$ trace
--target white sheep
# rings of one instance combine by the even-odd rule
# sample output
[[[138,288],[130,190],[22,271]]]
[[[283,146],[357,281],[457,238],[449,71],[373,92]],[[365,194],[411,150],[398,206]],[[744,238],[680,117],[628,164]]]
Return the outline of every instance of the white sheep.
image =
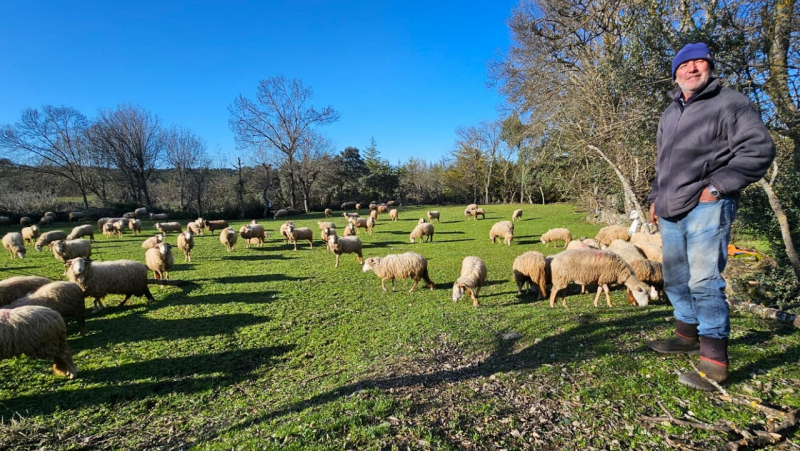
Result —
[[[138,218],[147,217],[148,213],[146,207],[141,207],[134,210],[134,217],[138,219]]]
[[[199,225],[195,222],[189,222],[187,225],[187,231],[191,231],[193,235],[203,235],[203,226]]]
[[[518,288],[518,294],[522,295],[526,283],[528,287],[523,293],[529,293],[535,284],[538,289],[539,299],[545,299],[547,296],[547,272],[548,264],[547,259],[542,253],[534,251],[528,251],[518,256],[514,261],[512,266],[514,279]]]
[[[343,235],[346,236],[354,236],[357,234],[355,225],[351,223],[349,223],[345,226]]]
[[[92,250],[91,241],[84,239],[77,240],[58,240],[53,242],[51,247],[55,258],[65,263],[69,260],[73,259],[77,257],[90,258],[92,254]]]
[[[103,228],[106,223],[111,223],[119,221],[122,221],[126,228],[129,224],[130,220],[126,218],[117,218],[103,217],[97,220],[98,231],[102,232]]]
[[[16,276],[0,281],[0,306],[6,305],[21,297],[25,296],[27,293],[36,291],[38,288],[51,282],[50,280],[44,277],[36,276]]]
[[[662,248],[663,244],[662,241],[662,237],[660,233],[649,234],[645,233],[637,233],[629,237],[631,238],[629,241],[637,246],[642,243],[648,243],[656,245]]]
[[[645,256],[648,260],[652,260],[658,262],[663,262],[663,250],[660,245],[649,242],[640,242],[635,245]]]
[[[294,250],[297,251],[297,240],[308,240],[310,244],[310,249],[313,249],[313,233],[310,228],[306,227],[295,228],[293,224],[287,227],[287,235],[289,243],[294,245]]]
[[[33,358],[53,361],[53,370],[57,375],[68,376],[71,380],[77,375],[78,371],[72,359],[72,353],[66,339],[66,327],[63,319],[59,313],[49,308],[32,305],[11,309],[0,310],[0,360],[26,355]]]
[[[658,262],[645,259],[640,259],[629,263],[631,267],[638,279],[651,286],[650,298],[654,300],[658,299],[659,295],[663,290],[663,279],[662,264]]]
[[[289,227],[290,226],[294,227],[294,223],[291,221],[287,221],[282,224],[280,228],[280,232],[281,234],[284,238],[284,243],[288,243],[289,241],[287,233],[287,231]]]
[[[120,220],[115,222],[107,222],[103,227],[103,234],[110,237],[116,235],[118,238],[122,236],[124,229],[123,223]]]
[[[424,217],[420,217],[417,224],[422,224],[428,222]]]
[[[645,257],[637,247],[627,241],[616,239],[615,238],[605,250],[616,254],[623,258],[629,265],[632,261],[644,259]]]
[[[523,210],[521,209],[517,209],[513,211],[512,216],[512,221],[521,220],[522,218]]]
[[[318,221],[317,223],[320,230],[329,229],[335,229],[336,225],[332,222],[326,221]]]
[[[168,220],[168,214],[166,213],[162,213],[158,214],[154,213],[149,213],[149,217],[151,221],[164,221]]]
[[[479,214],[483,220],[484,218],[485,220],[485,210],[482,208],[475,208],[477,209],[469,210],[469,215],[477,221]]]
[[[565,249],[572,238],[571,232],[566,228],[554,228],[556,229],[551,229],[541,235],[540,239],[542,243],[545,243],[545,247],[549,246],[549,242],[553,242],[556,248],[559,240],[564,242]]]
[[[372,233],[376,224],[376,222],[375,218],[369,217],[366,220],[366,227],[369,234],[373,234]]]
[[[274,214],[274,219],[288,217],[289,213],[288,210],[284,209],[278,209]]]
[[[140,247],[145,249],[149,249],[154,247],[160,243],[164,241],[164,234],[160,233],[155,235],[144,240]]]
[[[611,226],[606,226],[600,229],[594,239],[602,246],[609,246],[613,240],[618,239],[626,241],[630,241],[630,236],[628,232],[628,229],[620,225],[609,225]]]
[[[26,250],[24,246],[23,239],[22,235],[18,232],[8,232],[2,239],[2,243],[5,248],[10,252],[12,259],[17,258],[24,259],[26,255]]]
[[[489,236],[493,244],[496,242],[496,238],[501,237],[503,238],[505,244],[510,245],[513,239],[514,229],[514,225],[512,221],[501,221],[494,224],[490,230]]]
[[[383,213],[387,213],[388,211],[388,205],[384,204],[379,204],[378,206],[377,204],[376,211],[379,213],[377,214]]]
[[[163,233],[171,232],[175,232],[182,233],[183,231],[182,225],[178,222],[158,222],[154,225],[157,230]]]
[[[333,236],[337,236],[337,234],[336,229],[331,228],[327,228],[320,231],[320,236],[322,241],[326,244],[326,248],[329,248],[329,238]]]
[[[353,213],[343,212],[343,216],[346,220],[350,220],[352,218],[358,218],[360,217],[359,213]]]
[[[132,233],[137,234],[141,234],[142,224],[140,219],[134,219],[129,221],[128,225]]]
[[[226,220],[213,220],[209,221],[204,219],[203,223],[205,230],[209,231],[213,235],[214,230],[225,230],[230,226]]]
[[[69,318],[73,318],[78,322],[80,335],[86,333],[84,293],[78,285],[72,282],[60,281],[56,281],[44,285],[20,298],[3,307],[4,308],[16,308],[27,305],[36,305],[52,309],[59,313],[65,321]]]
[[[85,236],[89,236],[91,241],[94,241],[94,233],[93,229],[91,225],[82,225],[80,226],[74,227],[70,234],[67,237],[68,240],[74,240]]]
[[[647,306],[649,301],[648,297],[649,287],[638,279],[629,265],[620,257],[613,253],[600,250],[566,250],[554,256],[550,264],[552,285],[550,297],[550,306],[554,307],[558,295],[571,282],[583,285],[597,284],[598,288],[594,303],[596,307],[602,290],[606,293],[607,306],[611,307],[608,284],[625,284],[639,306]],[[566,299],[562,294],[562,303],[566,308]]]
[[[375,209],[371,209],[369,214],[369,218],[370,217],[377,220],[378,214],[377,210]]]
[[[399,214],[397,209],[393,209],[389,210],[389,215],[392,221],[398,221],[398,214]]]
[[[23,240],[26,245],[33,244],[35,239],[39,236],[40,228],[36,225],[33,225],[26,227],[21,230],[21,234],[23,238]]]
[[[427,216],[430,223],[433,219],[437,219],[437,223],[440,223],[440,213],[437,209],[432,211],[427,211]]]
[[[369,258],[364,261],[363,272],[367,272],[371,269],[381,280],[381,286],[383,291],[387,291],[385,284],[385,280],[391,280],[392,284],[392,291],[395,291],[394,280],[412,278],[414,281],[409,292],[413,292],[421,278],[425,280],[429,288],[433,291],[434,285],[428,274],[427,261],[422,255],[412,252],[407,252],[403,254],[390,254],[384,257],[375,257]]]
[[[331,217],[333,215],[333,211],[329,208],[325,208],[324,211],[324,216],[327,218]]]
[[[239,231],[241,237],[246,240],[246,248],[249,248],[251,241],[255,243],[260,247],[262,246],[264,241],[266,237],[266,232],[263,225],[256,223],[252,223],[247,225],[242,226]]]
[[[148,303],[155,301],[148,287],[148,268],[142,263],[130,260],[121,260],[97,262],[80,257],[67,261],[67,274],[69,281],[76,283],[81,287],[85,296],[94,298],[94,312],[104,307],[102,302],[103,298],[109,294],[121,294],[125,297],[118,305],[122,307],[131,296],[146,296]]]
[[[194,240],[194,235],[191,230],[187,230],[179,235],[177,239],[177,247],[183,251],[184,255],[185,261],[191,262],[191,251],[193,248],[195,243]]]
[[[368,225],[367,223],[369,218],[365,218],[351,217],[348,221],[353,224],[356,228],[361,228],[368,229]]]
[[[222,244],[226,246],[227,252],[231,252],[233,250],[236,243],[238,239],[236,232],[232,227],[228,227],[228,228],[221,230],[220,234],[219,239]]]
[[[154,278],[158,280],[169,280],[170,276],[170,272],[174,264],[174,258],[171,245],[167,243],[161,243],[153,248],[147,250],[145,254],[145,264],[154,274]]]
[[[462,261],[462,267],[460,276],[453,285],[452,299],[455,303],[463,296],[465,292],[469,292],[474,307],[478,307],[479,303],[477,299],[480,289],[485,282],[487,275],[487,270],[483,261],[478,256],[467,256]]]
[[[353,253],[357,255],[358,264],[361,264],[363,260],[362,253],[362,242],[358,236],[339,237],[334,234],[328,237],[327,247],[336,255],[336,259],[335,268],[339,266],[340,254]]]
[[[409,239],[411,243],[415,243],[415,240],[418,238],[420,243],[424,241],[429,241],[429,242],[433,241],[434,231],[434,226],[430,223],[423,223],[415,225],[416,226],[409,235]],[[427,240],[424,238],[428,236]]]

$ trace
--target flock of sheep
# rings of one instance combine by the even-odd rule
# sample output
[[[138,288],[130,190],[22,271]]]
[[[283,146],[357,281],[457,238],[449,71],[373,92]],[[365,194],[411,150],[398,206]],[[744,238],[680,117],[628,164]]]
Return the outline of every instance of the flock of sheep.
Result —
[[[65,318],[77,319],[82,334],[85,330],[85,297],[93,297],[95,311],[103,308],[102,300],[109,294],[123,295],[122,306],[131,296],[145,296],[149,302],[154,300],[149,288],[148,270],[158,280],[168,280],[174,263],[173,247],[177,247],[183,252],[184,260],[190,262],[195,236],[219,230],[219,241],[230,253],[241,237],[246,246],[262,246],[269,233],[255,220],[236,231],[224,220],[210,221],[200,218],[187,224],[185,230],[179,222],[167,222],[167,216],[149,213],[159,233],[144,240],[145,264],[130,259],[100,262],[91,260],[94,229],[90,224],[77,225],[69,234],[57,229],[43,233],[38,225],[27,225],[19,232],[9,232],[2,239],[3,246],[10,252],[12,259],[26,257],[26,244],[41,252],[47,246],[59,261],[63,262],[68,282],[54,282],[39,276],[19,276],[0,281],[0,360],[24,354],[53,361],[54,372],[74,378],[77,373],[66,338]],[[547,285],[551,285],[549,297],[552,308],[559,296],[566,307],[565,290],[570,283],[579,284],[584,291],[587,285],[596,285],[595,307],[602,291],[610,307],[609,285],[626,285],[628,292],[628,301],[635,305],[644,306],[657,297],[662,287],[660,235],[630,235],[623,226],[606,226],[592,239],[574,240],[567,228],[551,229],[541,235],[541,242],[546,245],[563,243],[565,250],[550,257],[536,251],[525,251],[514,260],[512,271],[520,296],[536,288],[540,300],[548,297]],[[370,204],[370,215],[364,219],[357,213],[342,213],[347,222],[340,237],[333,221],[318,221],[320,239],[335,256],[335,267],[339,266],[341,254],[354,254],[364,272],[373,271],[381,280],[381,288],[386,291],[386,281],[391,281],[393,292],[395,279],[412,279],[411,293],[422,279],[432,291],[434,285],[429,276],[427,259],[415,251],[363,259],[363,243],[356,234],[359,227],[371,235],[380,211],[388,214],[392,221],[398,221],[398,210]],[[478,255],[463,258],[461,271],[452,288],[452,300],[456,302],[468,293],[475,307],[479,307],[478,296],[487,278],[487,267]],[[139,209],[121,218],[101,218],[96,224],[106,237],[119,237],[127,227],[134,234],[141,233],[141,217],[148,214],[145,209]],[[297,244],[307,241],[313,249],[314,233],[309,227],[296,227],[293,221],[286,221],[279,228],[285,243],[297,250]],[[410,242],[433,241],[434,231],[433,220],[440,221],[440,211],[428,211],[426,217],[421,217],[409,235]],[[499,221],[490,228],[489,237],[493,244],[499,238],[508,246],[514,238],[514,223],[522,218],[522,209],[514,210],[510,221]],[[463,212],[467,219],[485,218],[485,210],[472,203]],[[52,225],[56,216],[48,212],[40,222],[41,226]],[[178,232],[175,246],[165,241],[168,232]],[[274,217],[285,217],[280,209]]]

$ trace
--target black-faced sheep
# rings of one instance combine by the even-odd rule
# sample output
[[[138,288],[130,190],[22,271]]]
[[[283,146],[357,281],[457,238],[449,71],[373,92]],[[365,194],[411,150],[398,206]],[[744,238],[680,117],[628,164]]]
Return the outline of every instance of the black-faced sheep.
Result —
[[[187,230],[179,235],[177,239],[177,247],[183,251],[185,261],[191,262],[191,251],[193,248],[195,243],[194,239],[194,235],[191,230]]]
[[[233,250],[236,243],[238,239],[236,232],[231,226],[227,228],[222,230],[221,229],[219,239],[222,244],[226,246],[227,253]]]
[[[6,305],[24,296],[30,292],[33,292],[52,281],[44,277],[36,276],[16,276],[0,281],[0,306]]]
[[[168,219],[168,214],[166,213],[162,213],[158,214],[154,213],[149,213],[149,217],[151,221],[167,221]]]
[[[174,258],[171,245],[167,243],[161,243],[153,248],[147,250],[145,254],[145,261],[146,265],[154,274],[154,278],[158,280],[169,280],[170,276],[170,271],[174,264]]]
[[[358,202],[352,201],[348,201],[350,202],[345,202],[341,204],[341,209],[343,210],[354,209],[357,203]]]
[[[478,307],[479,303],[477,297],[481,288],[485,282],[487,275],[487,270],[483,261],[478,256],[467,256],[462,261],[462,267],[460,276],[453,285],[452,300],[456,302],[467,292],[470,294],[474,307]]]
[[[102,302],[103,298],[109,294],[121,294],[125,297],[118,305],[123,306],[131,296],[146,296],[148,304],[154,300],[148,286],[148,268],[144,264],[129,260],[119,260],[103,262],[97,262],[80,257],[67,261],[67,276],[70,281],[78,284],[83,291],[85,296],[94,298],[94,311],[104,308]]]
[[[546,232],[542,234],[540,239],[542,243],[545,243],[546,248],[550,242],[553,242],[556,248],[559,240],[564,242],[565,249],[572,238],[571,232],[565,228],[554,228],[556,229],[551,229]]]
[[[86,333],[84,293],[78,285],[72,282],[60,281],[56,281],[42,286],[35,291],[27,294],[2,308],[16,308],[28,305],[36,305],[52,309],[61,314],[65,321],[69,318],[73,318],[78,322],[80,334]]]
[[[363,272],[367,272],[371,269],[381,280],[381,286],[383,291],[387,291],[385,284],[385,280],[391,280],[392,284],[392,291],[395,291],[394,280],[412,278],[414,281],[409,292],[413,292],[421,278],[425,280],[429,288],[433,291],[434,285],[428,274],[427,261],[422,255],[412,252],[407,252],[403,254],[390,254],[382,258],[378,257],[369,258],[364,261]]]
[[[33,358],[53,361],[53,369],[56,374],[73,378],[77,375],[77,369],[72,359],[72,353],[66,338],[66,327],[63,319],[59,313],[47,307],[33,306],[23,306],[18,308],[0,310],[0,360],[25,355]]]
[[[514,226],[513,222],[509,221],[501,221],[494,224],[490,230],[489,236],[493,244],[496,242],[496,238],[502,237],[505,244],[510,245],[513,238],[514,230]]]
[[[419,242],[428,241],[433,241],[434,231],[434,226],[430,223],[423,223],[415,225],[416,226],[409,235],[409,239],[411,243],[415,243],[416,238],[420,240]],[[427,240],[424,238],[428,236]]]
[[[92,246],[90,241],[85,239],[80,239],[78,240],[58,240],[52,243],[52,249],[55,258],[65,263],[68,261],[77,257],[89,258],[92,254]]]
[[[437,219],[437,223],[440,223],[440,212],[436,210],[432,211],[427,211],[427,215],[429,223],[430,221],[431,223],[433,219]]]
[[[389,215],[392,221],[398,221],[398,216],[399,214],[397,209],[392,209],[389,211]]]
[[[602,246],[609,246],[613,240],[618,239],[626,241],[630,241],[630,236],[627,229],[620,225],[609,225],[611,226],[606,226],[600,229],[594,239]]]
[[[21,234],[23,238],[24,243],[27,245],[33,244],[35,239],[39,236],[40,228],[36,225],[32,225],[22,229]]]
[[[204,220],[203,223],[205,230],[210,232],[213,235],[214,230],[225,230],[230,226],[226,220],[211,220],[213,221]]]
[[[85,236],[89,236],[91,241],[94,241],[94,231],[91,225],[82,225],[74,227],[70,234],[67,236],[67,240],[74,240]]]
[[[157,222],[154,226],[160,232],[164,233],[171,232],[175,232],[182,233],[183,231],[182,225],[178,222]]]
[[[554,308],[556,299],[561,291],[571,282],[583,285],[598,284],[598,290],[593,304],[597,306],[601,291],[605,291],[607,305],[611,307],[608,284],[624,284],[633,296],[639,306],[646,306],[649,302],[648,293],[650,288],[638,279],[629,265],[620,257],[613,253],[600,250],[566,250],[554,256],[550,264],[552,285],[550,297],[550,306]],[[565,295],[561,295],[562,303],[566,308]]]
[[[2,239],[2,243],[5,248],[10,252],[12,259],[18,258],[23,259],[26,255],[26,250],[24,246],[23,239],[22,235],[18,232],[8,232]]]
[[[149,249],[154,247],[160,243],[164,242],[164,234],[160,233],[155,235],[144,240],[140,247],[145,249]]]
[[[359,264],[363,262],[362,255],[362,244],[361,239],[355,236],[341,237],[334,235],[328,237],[327,247],[335,254],[336,258],[335,268],[336,266],[338,268],[341,255],[347,253],[353,253],[357,255],[357,259]]]
[[[535,284],[539,294],[539,299],[545,299],[547,296],[547,268],[548,266],[547,259],[542,253],[534,251],[528,251],[518,256],[513,263],[513,274],[518,290],[519,295],[523,295],[523,288],[527,283],[528,288],[524,292],[528,294]]]
[[[289,243],[294,245],[294,250],[297,251],[297,244],[298,240],[309,241],[310,247],[313,250],[313,233],[311,229],[307,227],[296,228],[291,224],[287,229],[287,235]]]

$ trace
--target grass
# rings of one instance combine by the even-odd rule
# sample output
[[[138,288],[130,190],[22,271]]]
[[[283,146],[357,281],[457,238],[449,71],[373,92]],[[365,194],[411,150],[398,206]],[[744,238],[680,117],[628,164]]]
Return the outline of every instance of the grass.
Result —
[[[753,409],[724,402],[716,395],[696,392],[677,384],[677,373],[690,369],[690,357],[665,357],[646,352],[646,342],[672,333],[671,307],[662,303],[639,309],[625,303],[623,289],[612,292],[613,308],[591,306],[592,295],[569,294],[567,309],[527,296],[519,297],[510,273],[513,259],[526,250],[556,253],[537,238],[549,228],[568,226],[575,236],[593,236],[601,226],[587,223],[570,205],[524,206],[524,219],[516,224],[513,245],[491,244],[487,232],[495,221],[508,219],[516,206],[488,206],[486,220],[464,221],[463,207],[437,207],[443,214],[432,243],[410,244],[407,236],[426,207],[401,207],[398,223],[383,215],[373,236],[360,233],[366,257],[413,250],[426,256],[436,289],[408,292],[411,281],[397,281],[397,292],[383,293],[376,275],[362,272],[353,255],[342,255],[340,268],[334,268],[334,257],[317,239],[312,250],[302,242],[294,252],[278,238],[280,221],[262,220],[272,235],[264,247],[245,249],[241,243],[229,254],[216,236],[199,236],[189,264],[178,254],[171,278],[186,282],[178,287],[151,287],[157,302],[146,307],[144,298],[134,298],[124,307],[115,307],[121,297],[109,296],[104,311],[89,316],[86,336],[77,336],[77,323],[68,323],[69,339],[80,374],[74,381],[54,376],[48,362],[24,357],[0,361],[0,448],[32,448],[363,449],[541,449],[584,448],[669,449],[665,436],[682,438],[701,448],[727,442],[721,434],[643,421],[641,415],[663,416],[662,405],[675,416],[713,423],[726,421],[758,430],[766,420]],[[800,408],[800,383],[795,365],[800,355],[800,340],[793,328],[733,313],[731,343],[732,373],[728,391],[778,406]],[[466,255],[479,255],[487,264],[489,276],[475,309],[468,298],[453,304],[449,292]],[[26,260],[0,259],[2,278],[30,273],[61,280],[63,270],[51,254],[30,250]],[[143,261],[142,236],[126,235],[120,239],[96,236],[94,256],[97,260],[131,259]],[[320,214],[292,218],[298,226],[316,227]],[[237,230],[245,221],[231,222]],[[503,338],[513,332],[520,338]],[[342,228],[342,217],[333,219]]]

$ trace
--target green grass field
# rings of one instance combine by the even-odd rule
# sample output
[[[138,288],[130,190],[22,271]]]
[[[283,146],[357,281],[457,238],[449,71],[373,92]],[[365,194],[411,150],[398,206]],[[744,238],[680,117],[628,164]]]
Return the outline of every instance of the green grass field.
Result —
[[[125,307],[116,307],[122,296],[106,297],[106,310],[88,316],[86,336],[79,336],[76,322],[66,324],[80,377],[70,380],[53,375],[50,362],[23,357],[0,361],[0,449],[143,449],[160,448],[235,449],[668,449],[667,436],[702,448],[723,444],[731,438],[722,433],[645,421],[641,416],[663,416],[666,408],[674,417],[762,430],[767,419],[752,408],[723,401],[717,394],[697,393],[676,383],[678,373],[691,369],[692,358],[656,356],[645,349],[647,341],[672,334],[671,307],[662,303],[639,308],[626,304],[624,288],[613,291],[614,308],[592,306],[593,294],[569,294],[566,308],[518,294],[510,269],[515,257],[528,250],[557,253],[539,242],[539,236],[551,227],[569,227],[574,237],[593,236],[601,226],[587,223],[571,205],[525,206],[511,246],[490,243],[487,232],[496,221],[509,219],[516,205],[487,206],[486,220],[465,221],[462,207],[434,207],[443,213],[432,243],[410,244],[408,234],[429,207],[401,207],[397,223],[382,214],[373,236],[359,231],[367,257],[414,251],[426,256],[436,289],[408,292],[411,280],[397,281],[397,292],[383,293],[376,275],[363,272],[354,255],[343,255],[339,269],[334,267],[335,258],[317,238],[312,251],[305,242],[293,252],[277,233],[282,220],[261,220],[272,236],[263,247],[246,249],[241,242],[228,254],[216,235],[197,236],[192,263],[185,263],[177,247],[171,279],[185,281],[182,286],[150,286],[157,302],[145,306],[145,298],[133,298]],[[730,392],[776,406],[800,408],[800,336],[787,326],[732,313]],[[463,256],[479,255],[488,267],[488,279],[475,309],[468,297],[455,304],[449,299]],[[62,280],[63,266],[49,253],[30,248],[26,260],[12,260],[6,251],[0,259],[1,278],[30,273]],[[150,221],[144,221],[145,234],[111,238],[96,234],[93,259],[145,259],[140,243],[155,232]],[[319,213],[292,218],[297,225],[311,227],[317,237]],[[341,216],[333,218],[340,229],[346,224]],[[248,221],[232,221],[236,230]],[[55,226],[69,233],[69,223]],[[20,227],[0,228],[0,235]]]

